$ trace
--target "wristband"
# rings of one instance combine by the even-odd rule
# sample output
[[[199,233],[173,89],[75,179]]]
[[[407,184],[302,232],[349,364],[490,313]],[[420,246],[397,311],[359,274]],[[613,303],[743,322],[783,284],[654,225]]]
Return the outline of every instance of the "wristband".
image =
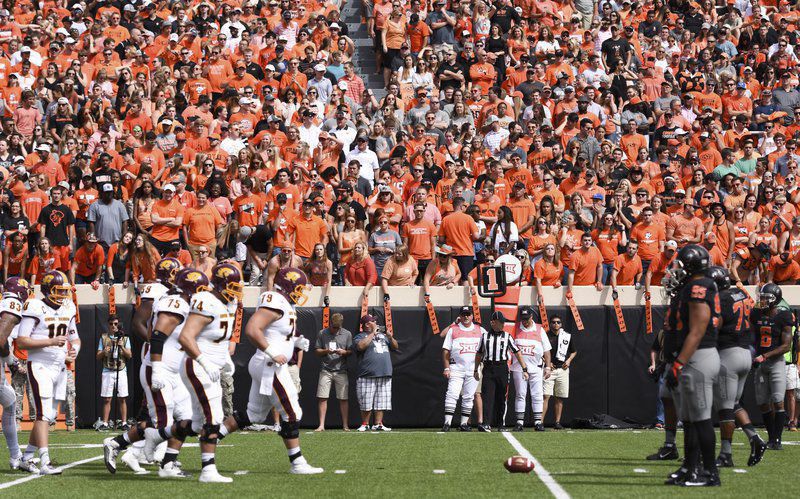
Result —
[[[450,368],[449,367],[445,367],[444,370],[445,371],[450,371]]]
[[[269,357],[274,360],[275,356],[281,355],[273,345],[269,345],[264,351],[265,354]]]
[[[527,367],[526,367],[521,370],[526,373],[528,372],[528,371]]]

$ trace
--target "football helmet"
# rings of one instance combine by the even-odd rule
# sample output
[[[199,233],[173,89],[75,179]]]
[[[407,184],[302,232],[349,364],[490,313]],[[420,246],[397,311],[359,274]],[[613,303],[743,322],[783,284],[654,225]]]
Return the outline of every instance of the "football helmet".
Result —
[[[211,285],[217,292],[229,301],[236,299],[241,301],[243,297],[243,291],[242,274],[239,268],[235,265],[231,263],[219,263],[212,268]]]
[[[765,284],[759,289],[758,296],[758,309],[770,309],[779,304],[782,299],[782,290],[777,284],[770,282]]]
[[[158,281],[167,286],[174,285],[174,278],[178,271],[182,268],[182,264],[176,258],[170,257],[166,257],[159,261],[156,266],[156,277]]]
[[[190,267],[186,267],[178,271],[174,279],[174,285],[181,293],[189,296],[202,291],[207,291],[209,288],[209,281],[206,275],[202,272]]]
[[[24,303],[33,293],[33,288],[27,280],[19,277],[9,277],[5,283],[3,289],[3,297],[12,297],[17,299]]]
[[[731,287],[731,283],[730,274],[727,268],[719,266],[712,266],[707,269],[706,275],[710,278],[714,280],[717,285],[718,290],[722,291]]]
[[[292,267],[289,267],[278,270],[274,279],[274,288],[288,300],[295,305],[302,306],[308,301],[307,291],[309,290],[309,282],[305,273],[300,269]]]
[[[674,297],[689,277],[698,273],[705,272],[709,266],[710,260],[710,255],[708,251],[705,247],[695,244],[690,244],[680,249],[677,254],[670,269],[668,269],[662,281],[666,293]]]
[[[55,304],[60,305],[71,296],[71,287],[67,277],[62,271],[53,270],[46,273],[43,278],[41,284],[41,291],[45,298]]]

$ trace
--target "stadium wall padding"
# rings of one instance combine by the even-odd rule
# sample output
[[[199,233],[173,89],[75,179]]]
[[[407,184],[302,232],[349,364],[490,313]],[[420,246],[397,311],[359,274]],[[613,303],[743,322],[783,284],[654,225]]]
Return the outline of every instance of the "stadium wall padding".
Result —
[[[548,316],[560,315],[567,330],[572,332],[578,354],[571,368],[569,400],[565,404],[562,422],[569,423],[575,418],[586,418],[603,413],[619,418],[647,424],[654,422],[657,386],[647,373],[650,347],[655,336],[645,333],[644,307],[623,307],[628,333],[619,333],[613,306],[595,306],[579,308],[586,330],[578,332],[569,309],[562,307],[548,308]],[[400,349],[393,357],[393,409],[385,418],[387,425],[402,427],[438,427],[443,423],[446,381],[442,374],[442,337],[433,336],[425,308],[394,308],[392,314],[395,333]],[[100,380],[102,365],[95,358],[96,347],[107,326],[108,308],[102,305],[80,306],[79,334],[83,345],[76,366],[76,402],[79,427],[89,427],[101,413]],[[301,370],[301,405],[304,412],[301,424],[309,429],[318,425],[316,390],[320,363],[313,350],[305,354]],[[245,409],[250,386],[247,364],[255,349],[244,337],[233,355],[236,366],[234,404],[237,409]],[[129,416],[139,413],[143,397],[138,378],[141,342],[131,337],[133,357],[128,366],[129,400]],[[322,321],[322,308],[298,308],[298,331],[311,340],[312,348]],[[356,358],[353,354],[348,360],[350,379],[350,427],[357,427],[360,422],[355,390]],[[344,327],[355,334],[361,308],[331,308],[331,314],[338,312],[344,314]],[[458,316],[458,307],[437,307],[436,314],[442,330]],[[760,414],[754,403],[752,384],[749,380],[744,399],[753,421],[760,422]],[[338,405],[332,398],[329,402],[326,427],[341,427]],[[129,334],[133,305],[117,305],[117,314]],[[665,307],[653,307],[653,327],[657,332],[663,321]],[[513,383],[509,385],[507,423],[513,423]],[[372,307],[370,311],[383,324],[383,307]],[[481,309],[484,327],[488,327],[489,309]],[[243,325],[252,314],[253,309],[244,309]]]

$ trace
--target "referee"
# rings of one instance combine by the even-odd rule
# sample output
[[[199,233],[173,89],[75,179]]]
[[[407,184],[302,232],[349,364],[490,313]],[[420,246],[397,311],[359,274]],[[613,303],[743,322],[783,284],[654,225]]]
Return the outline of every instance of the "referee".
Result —
[[[479,379],[478,367],[483,361],[483,383],[481,392],[484,405],[484,413],[489,421],[503,431],[507,389],[509,381],[509,372],[508,367],[509,351],[515,355],[523,371],[523,378],[527,381],[529,377],[527,367],[519,349],[510,334],[504,331],[503,327],[506,320],[502,312],[496,311],[491,315],[490,332],[483,332],[476,357],[474,374],[476,379]],[[479,431],[490,432],[492,427],[485,422],[479,426]]]

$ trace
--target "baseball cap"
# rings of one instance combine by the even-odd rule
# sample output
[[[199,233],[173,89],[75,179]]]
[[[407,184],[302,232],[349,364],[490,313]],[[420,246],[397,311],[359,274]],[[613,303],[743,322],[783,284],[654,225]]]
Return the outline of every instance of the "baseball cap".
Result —
[[[49,153],[51,150],[50,146],[47,144],[39,144],[35,149],[35,150],[40,151],[45,151]]]
[[[176,189],[174,185],[172,184],[166,184],[163,188],[164,191],[169,191],[176,192]]]
[[[740,81],[737,84],[737,88],[742,89],[746,89],[747,87],[747,86],[744,82]]]
[[[670,248],[674,250],[677,249],[678,245],[676,241],[672,240],[666,241],[665,248]]]
[[[603,200],[604,198],[603,194],[599,193],[595,193],[592,197],[593,200]]]
[[[102,191],[105,192],[113,192],[113,185],[109,183],[104,183],[102,187]]]
[[[461,306],[459,314],[462,315],[473,315],[473,311],[471,307],[467,306]]]
[[[386,185],[382,185],[378,187],[378,192],[381,193],[391,193],[392,191],[390,187]]]
[[[179,41],[179,36],[175,33],[171,34],[170,34],[168,39],[170,42],[175,41],[175,42]]]
[[[443,244],[443,245],[436,247],[436,253],[444,255],[450,255],[453,253],[453,249],[450,245]]]
[[[513,186],[513,188],[525,188],[525,184],[524,183],[520,181],[516,181]]]
[[[371,314],[367,314],[361,318],[361,325],[364,326],[371,322],[377,322],[376,318],[372,315]]]
[[[58,104],[69,104],[69,100],[65,97],[60,97],[57,101]]]
[[[321,64],[317,64],[314,66],[314,70],[317,71],[325,72],[326,71],[326,67],[325,65],[320,63]]]
[[[86,236],[86,241],[89,242],[94,242],[94,243],[98,242],[98,240],[97,235],[93,232],[88,232]]]
[[[498,311],[494,311],[491,316],[491,320],[496,321],[506,322],[506,319],[502,312]]]
[[[519,314],[520,318],[524,320],[530,319],[533,315],[533,311],[531,307],[527,306],[520,308]]]

